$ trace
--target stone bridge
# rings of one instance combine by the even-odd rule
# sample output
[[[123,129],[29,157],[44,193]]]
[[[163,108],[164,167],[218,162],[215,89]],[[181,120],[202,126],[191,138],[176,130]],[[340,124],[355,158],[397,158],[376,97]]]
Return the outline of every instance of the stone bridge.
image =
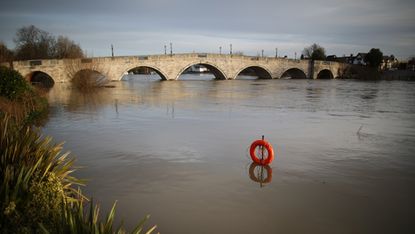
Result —
[[[121,80],[124,75],[130,70],[143,67],[152,69],[164,80],[177,80],[184,71],[193,65],[199,64],[207,67],[214,76],[218,79],[236,79],[241,72],[245,71],[249,71],[256,74],[259,78],[272,79],[288,77],[295,78],[300,78],[317,79],[321,78],[330,79],[340,77],[344,68],[348,65],[335,62],[302,60],[298,60],[282,58],[260,57],[254,57],[238,55],[233,55],[197,53],[189,54],[158,55],[144,56],[101,57],[80,59],[63,59],[16,61],[12,63],[14,69],[18,71],[27,79],[31,81],[36,74],[45,74],[52,78],[54,82],[64,82],[68,81],[70,77],[81,71],[90,70],[98,72],[105,76],[111,80]]]

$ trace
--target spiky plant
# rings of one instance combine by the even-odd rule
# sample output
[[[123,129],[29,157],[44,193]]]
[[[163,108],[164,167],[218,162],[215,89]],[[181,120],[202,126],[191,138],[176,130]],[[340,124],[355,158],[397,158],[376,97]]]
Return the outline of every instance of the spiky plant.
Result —
[[[86,199],[82,194],[79,188],[75,190],[74,185],[83,185],[84,182],[69,175],[74,171],[74,159],[69,159],[69,153],[62,153],[62,144],[52,144],[52,137],[42,137],[37,130],[30,127],[17,126],[11,117],[3,114],[0,118],[0,177],[1,181],[0,194],[0,233],[35,233],[39,232],[48,233],[94,233],[98,234],[105,233],[126,233],[122,225],[115,229],[113,224],[115,215],[115,203],[105,221],[99,220],[99,207]],[[141,233],[144,223],[148,218],[147,216],[132,233]],[[150,233],[157,227],[153,226],[145,233]],[[89,206],[89,212],[84,212],[84,208]]]
[[[27,127],[20,127],[14,124],[8,115],[4,115],[0,121],[0,178],[2,178],[0,190],[1,207],[0,218],[0,229],[12,232],[30,231],[37,230],[39,222],[44,223],[48,226],[53,225],[55,221],[61,214],[61,203],[64,202],[68,203],[73,202],[77,191],[73,187],[74,184],[80,185],[84,183],[70,175],[74,170],[74,159],[68,159],[68,153],[61,154],[62,144],[51,144],[52,138],[48,137],[41,137],[37,130]]]
[[[94,204],[92,200],[86,204],[84,203],[85,199],[81,199],[80,202],[74,203],[67,206],[63,206],[63,215],[60,224],[54,227],[52,230],[45,228],[43,224],[39,224],[43,233],[56,233],[79,234],[88,234],[92,233],[97,234],[111,234],[115,233],[120,234],[126,233],[122,223],[118,227],[114,227],[116,201],[104,220],[100,219],[99,214],[100,212],[99,205]],[[148,220],[149,216],[147,216],[143,219],[142,219],[131,233],[134,234],[139,234],[143,233],[145,222]],[[145,231],[145,234],[150,234],[157,228],[154,226]],[[85,206],[88,209],[84,210]]]

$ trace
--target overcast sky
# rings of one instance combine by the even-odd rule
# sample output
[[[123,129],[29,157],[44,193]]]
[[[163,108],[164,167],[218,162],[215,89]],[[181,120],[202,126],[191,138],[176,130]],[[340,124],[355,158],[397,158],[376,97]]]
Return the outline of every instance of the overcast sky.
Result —
[[[315,42],[326,48],[326,53],[339,55],[366,52],[373,48],[379,48],[386,54],[393,54],[402,59],[415,55],[415,0],[294,0],[288,1],[270,0],[133,0],[14,0],[0,0],[0,39],[10,48],[14,48],[13,39],[18,28],[32,24],[54,35],[65,35],[79,43],[90,56],[107,56],[111,54],[110,45],[114,44],[115,55],[139,55],[164,53],[164,46],[172,42],[174,53],[193,52],[218,52],[221,45],[223,52],[229,52],[229,44],[233,44],[233,50],[243,52],[248,55],[257,55],[263,48],[265,55],[274,56],[276,47],[280,56],[294,57],[295,51],[299,55],[305,47]]]

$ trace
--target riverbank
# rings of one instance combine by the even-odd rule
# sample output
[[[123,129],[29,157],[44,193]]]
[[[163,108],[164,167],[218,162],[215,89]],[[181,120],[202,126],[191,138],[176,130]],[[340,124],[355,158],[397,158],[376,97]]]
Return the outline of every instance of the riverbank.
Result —
[[[45,92],[37,88],[32,86],[27,82],[24,79],[20,73],[9,68],[0,66],[0,114],[9,116],[19,125],[27,125],[38,124],[47,117],[48,107],[48,102],[45,96]]]
[[[412,81],[410,80],[415,80],[415,71],[407,70],[399,70],[379,71],[378,69],[365,66],[355,65],[349,65],[343,72],[340,78],[342,79],[346,79],[369,80],[407,80]]]
[[[407,70],[397,70],[393,71],[388,71],[382,72],[381,77],[381,79],[386,80],[406,80],[415,81],[415,71]]]

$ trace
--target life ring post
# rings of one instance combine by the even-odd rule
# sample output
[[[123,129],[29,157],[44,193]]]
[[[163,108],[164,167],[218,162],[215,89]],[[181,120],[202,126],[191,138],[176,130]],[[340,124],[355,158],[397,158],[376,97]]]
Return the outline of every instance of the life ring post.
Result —
[[[261,154],[262,152],[261,156],[261,160],[263,160],[264,156],[264,146],[261,145]],[[265,141],[264,135],[262,135],[262,140]]]
[[[272,147],[270,143],[264,140],[264,136],[262,136],[263,138],[259,140],[255,140],[251,145],[250,150],[250,155],[252,160],[256,163],[263,165],[267,165],[271,163],[274,158],[274,152]],[[264,153],[265,149],[267,152],[267,156],[268,157],[264,158]],[[261,147],[259,152],[257,151],[257,147]]]

